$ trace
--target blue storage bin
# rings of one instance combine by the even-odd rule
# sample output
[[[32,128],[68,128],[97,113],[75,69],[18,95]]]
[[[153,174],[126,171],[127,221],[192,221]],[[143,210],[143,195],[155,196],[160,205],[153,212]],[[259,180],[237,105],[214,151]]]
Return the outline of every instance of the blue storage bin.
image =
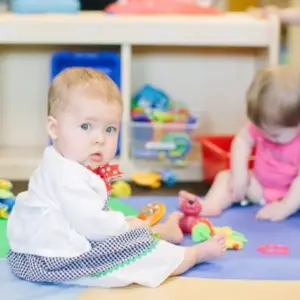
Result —
[[[10,10],[15,13],[25,14],[40,13],[78,13],[80,10],[80,1],[78,0],[22,0],[10,0],[9,5]]]
[[[119,53],[106,51],[100,52],[79,52],[61,51],[53,54],[51,61],[51,80],[58,74],[63,70],[69,67],[87,67],[95,69],[101,71],[105,73],[115,82],[117,86],[121,89],[121,62]],[[117,148],[116,155],[120,155],[120,151],[121,133],[118,138],[118,144]]]

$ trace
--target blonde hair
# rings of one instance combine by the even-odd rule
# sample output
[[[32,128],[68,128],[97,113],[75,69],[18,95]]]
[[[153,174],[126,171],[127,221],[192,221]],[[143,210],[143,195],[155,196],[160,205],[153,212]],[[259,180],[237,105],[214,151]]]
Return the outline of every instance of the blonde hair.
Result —
[[[73,68],[68,68],[59,73],[53,80],[48,93],[48,114],[53,116],[67,105],[71,93],[76,92],[82,92],[87,97],[92,97],[113,103],[118,103],[122,108],[122,101],[119,89],[115,83],[104,73],[91,68],[79,67],[71,67]]]
[[[300,122],[300,74],[299,70],[286,66],[281,65],[271,68],[266,68],[259,71],[254,78],[247,92],[247,114],[249,119],[260,128],[264,124],[276,125],[286,127],[291,127],[298,126]]]

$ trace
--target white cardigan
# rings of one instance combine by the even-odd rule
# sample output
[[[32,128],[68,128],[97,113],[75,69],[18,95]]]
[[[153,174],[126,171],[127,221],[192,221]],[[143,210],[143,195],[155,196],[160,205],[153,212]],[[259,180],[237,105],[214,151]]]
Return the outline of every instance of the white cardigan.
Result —
[[[8,221],[8,237],[11,249],[15,252],[51,257],[75,257],[91,249],[88,240],[100,241],[128,230],[128,224],[123,213],[112,211],[102,211],[107,199],[107,191],[103,180],[83,166],[75,162],[65,158],[56,151],[52,145],[45,149],[42,161],[30,179],[28,191],[20,193],[17,197],[15,205]]]

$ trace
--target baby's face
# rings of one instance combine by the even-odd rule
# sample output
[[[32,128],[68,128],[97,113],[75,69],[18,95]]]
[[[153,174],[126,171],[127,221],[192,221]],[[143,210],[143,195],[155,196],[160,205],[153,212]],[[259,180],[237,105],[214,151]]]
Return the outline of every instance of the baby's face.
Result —
[[[298,135],[300,131],[300,127],[298,126],[292,127],[288,127],[272,126],[268,126],[266,125],[262,128],[266,136],[270,141],[281,144],[289,143],[291,141]]]
[[[70,102],[63,112],[57,117],[57,138],[54,144],[59,152],[64,156],[86,166],[94,168],[103,165],[112,160],[116,152],[122,112],[121,106],[117,103],[110,103],[96,99],[78,99],[74,98]]]

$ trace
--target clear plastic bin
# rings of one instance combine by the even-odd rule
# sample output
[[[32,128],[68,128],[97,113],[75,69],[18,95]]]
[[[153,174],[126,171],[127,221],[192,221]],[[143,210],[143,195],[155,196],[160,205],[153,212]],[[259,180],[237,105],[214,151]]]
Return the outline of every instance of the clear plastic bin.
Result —
[[[194,162],[199,163],[199,144],[194,141],[194,137],[199,133],[199,124],[196,119],[195,122],[189,123],[167,123],[145,122],[131,122],[130,128],[131,136],[130,143],[131,153],[131,157],[140,161],[140,159],[150,161],[158,161],[165,165],[183,167]]]

